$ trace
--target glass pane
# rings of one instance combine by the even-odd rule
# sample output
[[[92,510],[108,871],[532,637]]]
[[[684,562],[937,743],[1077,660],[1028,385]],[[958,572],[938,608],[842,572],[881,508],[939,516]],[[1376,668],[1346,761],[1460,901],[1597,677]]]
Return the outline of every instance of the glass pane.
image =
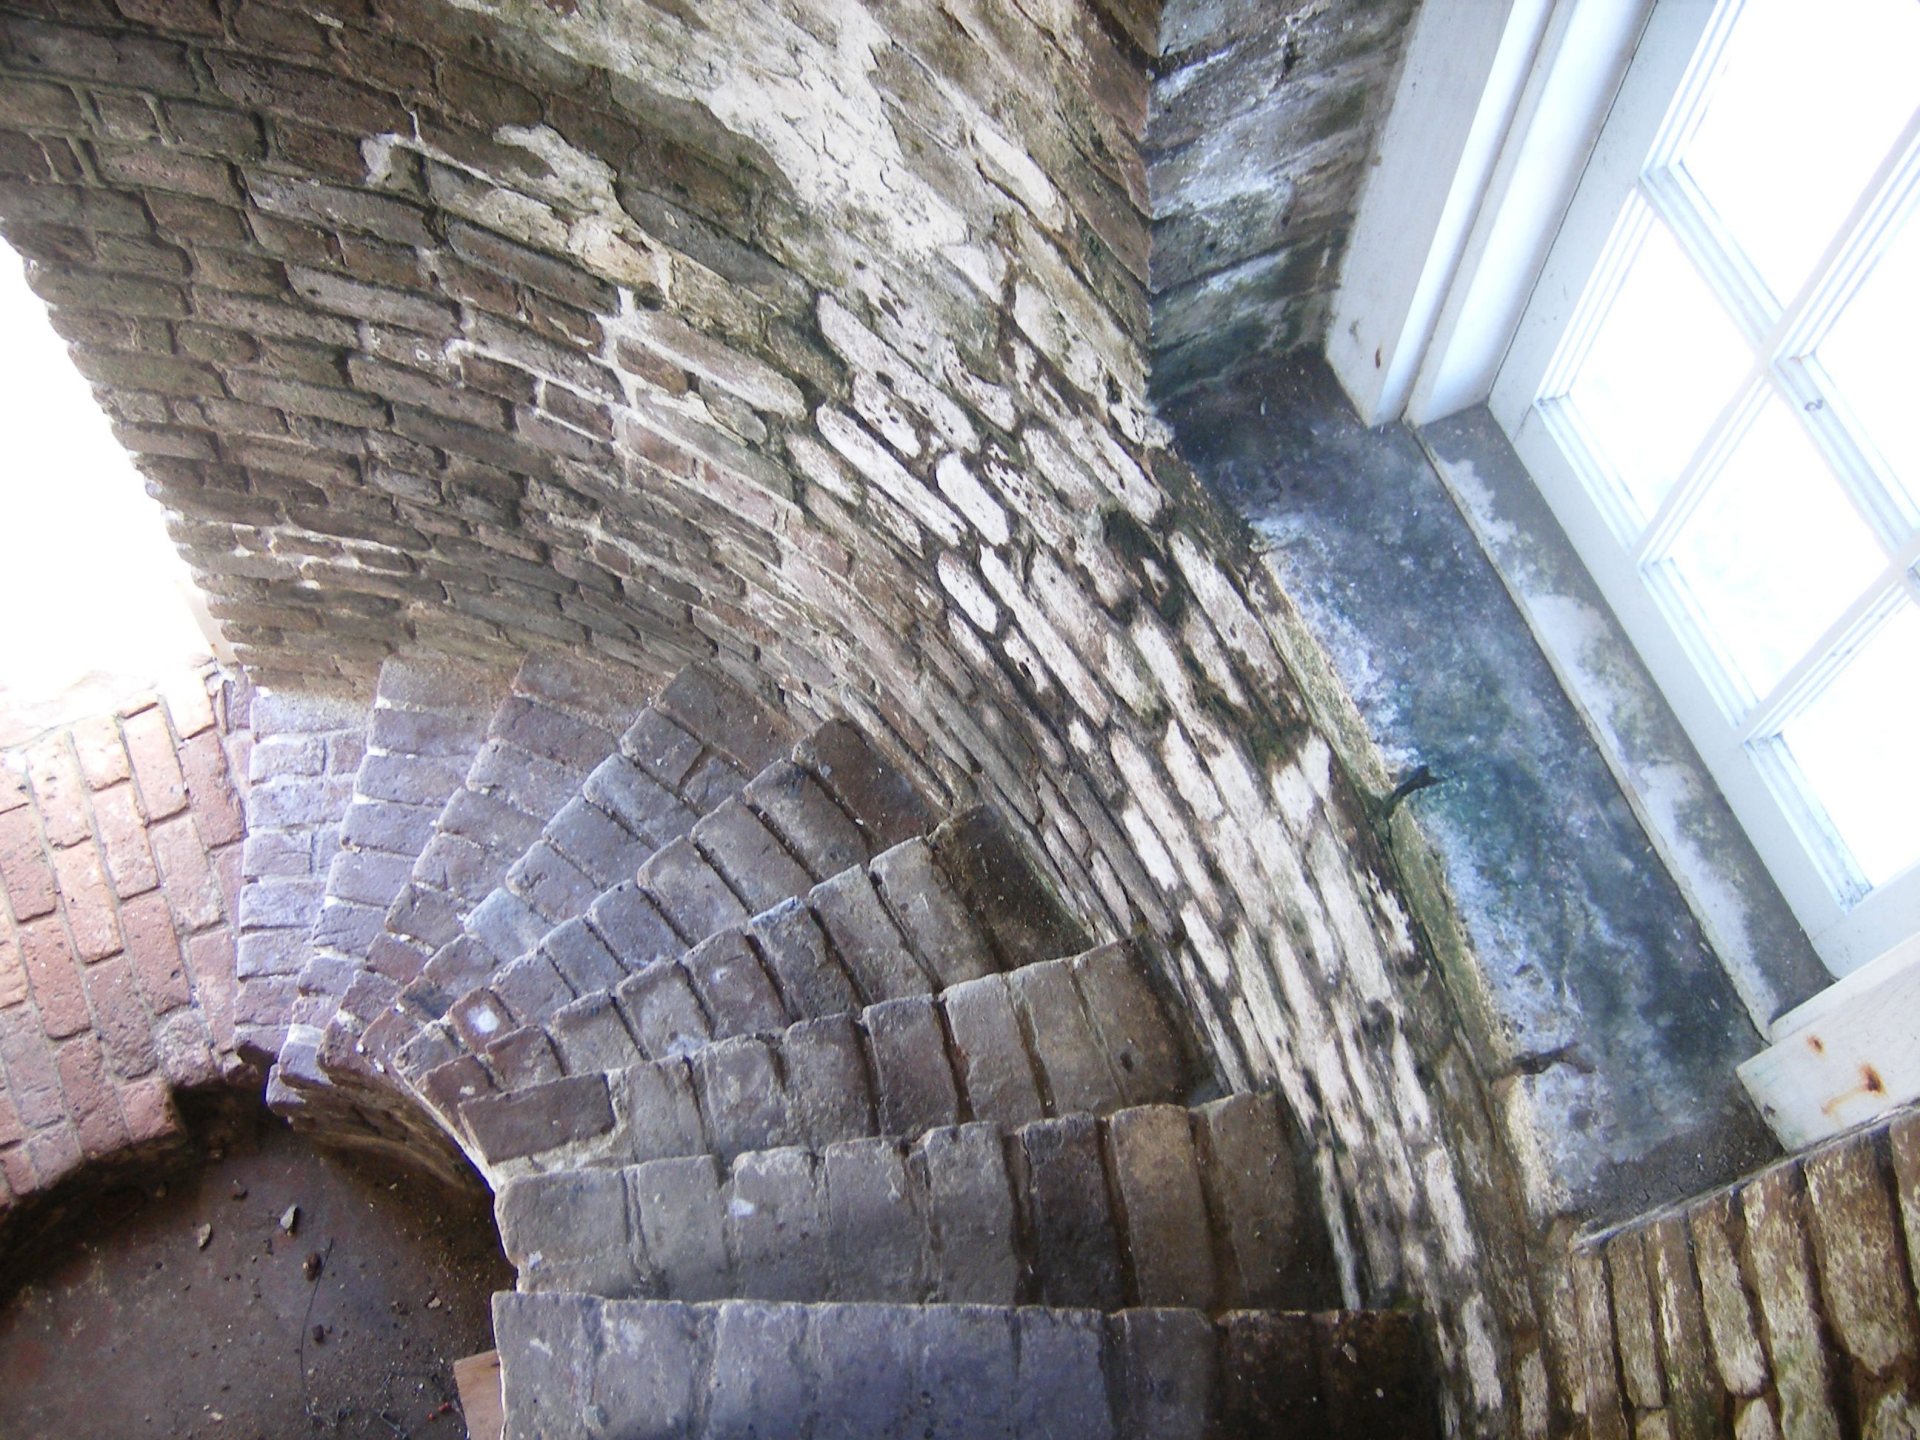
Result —
[[[1854,295],[1814,354],[1915,507],[1920,507],[1920,404],[1916,404],[1916,366],[1913,349],[1915,329],[1920,327],[1920,217],[1910,216],[1861,289]]]
[[[1885,554],[1793,414],[1778,398],[1768,401],[1675,541],[1669,560],[1701,608],[1734,667],[1756,696],[1764,696],[1824,630],[1884,569]]]
[[[1920,730],[1920,608],[1905,603],[1845,667],[1815,702],[1783,728],[1782,737],[1813,792],[1870,883],[1880,885],[1920,859],[1920,758],[1915,755],[1915,739]]]
[[[1774,294],[1783,303],[1791,298],[1902,130],[1920,97],[1920,5],[1913,0],[1748,0],[1732,30],[1699,127],[1680,159]]]
[[[1622,480],[1643,521],[1654,513],[1753,361],[1747,344],[1667,228],[1655,221],[1630,266],[1568,391],[1603,457]]]

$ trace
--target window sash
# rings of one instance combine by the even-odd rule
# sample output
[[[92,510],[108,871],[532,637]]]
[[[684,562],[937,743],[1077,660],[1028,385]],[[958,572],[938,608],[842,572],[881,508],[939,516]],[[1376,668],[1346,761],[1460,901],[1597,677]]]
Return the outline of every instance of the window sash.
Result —
[[[1898,221],[1920,201],[1920,114],[1911,119],[1796,295],[1781,304],[1757,277],[1677,159],[1710,100],[1708,78],[1742,7],[1737,0],[1669,0],[1655,10],[1495,383],[1490,406],[1662,688],[1830,969],[1843,974],[1920,930],[1920,865],[1872,890],[1805,786],[1779,737],[1780,727],[1832,677],[1851,648],[1900,597],[1920,595],[1920,516],[1857,438],[1845,405],[1814,357],[1814,348],[1884,249]],[[1741,678],[1663,561],[1716,476],[1719,461],[1770,397],[1779,399],[1808,433],[1884,552],[1884,565],[1798,659],[1759,695]],[[1597,461],[1598,450],[1565,394],[1595,337],[1648,225],[1665,224],[1748,340],[1754,361],[1653,513],[1643,518]]]

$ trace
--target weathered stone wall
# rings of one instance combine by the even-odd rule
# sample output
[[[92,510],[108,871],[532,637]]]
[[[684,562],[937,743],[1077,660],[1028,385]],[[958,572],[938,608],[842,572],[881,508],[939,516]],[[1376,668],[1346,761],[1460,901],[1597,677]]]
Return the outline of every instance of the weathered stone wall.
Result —
[[[1287,603],[1160,443],[1146,406],[1148,207],[1142,149],[1155,18],[1147,5],[1032,3],[565,4],[328,0],[302,5],[93,2],[0,23],[0,217],[173,517],[173,530],[246,662],[281,677],[356,672],[404,642],[453,651],[553,642],[657,668],[696,653],[778,684],[796,712],[850,712],[937,796],[988,799],[1022,823],[1101,938],[1137,932],[1153,941],[1225,1077],[1283,1092],[1306,1134],[1352,1296],[1431,1311],[1456,1417],[1470,1431],[1544,1433],[1574,1347],[1530,1260],[1512,1167],[1377,832],[1380,817],[1306,718]]]
[[[1920,1421],[1920,1173],[1920,1115],[1908,1114],[1820,1147],[1741,1182],[1578,1245],[1573,1261],[1585,1362],[1583,1399],[1588,1433],[1596,1440],[1624,1440],[1628,1435],[1867,1437],[1911,1435]]]
[[[1153,371],[1155,397],[1174,405],[1201,386],[1217,387],[1274,356],[1323,339],[1361,187],[1392,95],[1404,41],[1418,0],[1167,0],[1147,140],[1152,211]]]

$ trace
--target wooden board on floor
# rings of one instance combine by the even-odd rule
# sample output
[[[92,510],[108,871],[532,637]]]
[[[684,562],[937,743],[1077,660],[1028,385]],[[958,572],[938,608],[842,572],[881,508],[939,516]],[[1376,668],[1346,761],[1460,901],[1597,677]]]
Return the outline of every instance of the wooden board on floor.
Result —
[[[501,1440],[504,1433],[504,1417],[498,1350],[470,1356],[455,1362],[454,1376],[469,1440]]]

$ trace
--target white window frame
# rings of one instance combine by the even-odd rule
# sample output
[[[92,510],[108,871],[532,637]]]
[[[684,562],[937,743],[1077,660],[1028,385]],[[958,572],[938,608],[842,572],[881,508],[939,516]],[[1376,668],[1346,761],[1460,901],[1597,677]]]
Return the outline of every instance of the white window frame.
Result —
[[[1901,594],[1920,598],[1912,569],[1920,559],[1920,528],[1853,441],[1813,367],[1783,358],[1805,354],[1877,255],[1920,189],[1920,120],[1910,123],[1799,295],[1777,306],[1713,232],[1711,215],[1667,166],[1699,110],[1705,70],[1694,56],[1714,52],[1739,10],[1738,3],[1669,0],[1654,12],[1491,389],[1490,407],[1675,710],[1821,957],[1836,975],[1851,972],[1910,938],[1920,926],[1920,866],[1869,890],[1823,816],[1802,799],[1781,746],[1748,746],[1767,736],[1838,667],[1835,657]],[[1802,413],[1845,487],[1856,495],[1889,553],[1879,581],[1831,626],[1811,653],[1758,703],[1729,683],[1701,633],[1684,618],[1684,600],[1642,564],[1662,551],[1702,487],[1682,481],[1631,548],[1621,542],[1630,525],[1609,505],[1609,487],[1587,470],[1570,408],[1538,397],[1560,393],[1583,349],[1572,324],[1592,325],[1604,303],[1575,312],[1594,275],[1601,295],[1633,247],[1634,230],[1657,216],[1675,233],[1753,341],[1760,361],[1702,442],[1703,455],[1771,392]]]

